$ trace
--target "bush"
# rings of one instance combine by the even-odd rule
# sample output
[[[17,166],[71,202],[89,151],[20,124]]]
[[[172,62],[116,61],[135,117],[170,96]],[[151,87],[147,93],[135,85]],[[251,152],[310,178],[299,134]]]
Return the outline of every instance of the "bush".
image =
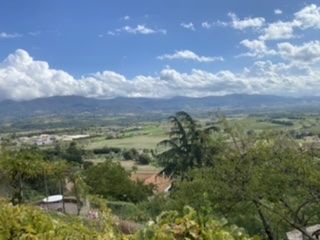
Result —
[[[35,207],[24,205],[13,206],[9,203],[5,201],[0,201],[0,239],[15,239],[62,240],[66,239],[73,240],[83,239],[112,240],[158,240],[173,239],[208,240],[212,239],[219,240],[243,240],[258,239],[248,237],[243,230],[235,226],[228,226],[226,220],[217,220],[198,213],[191,208],[187,207],[184,208],[184,213],[181,217],[176,211],[163,212],[157,219],[155,223],[151,222],[144,228],[140,230],[133,236],[127,236],[123,235],[113,227],[114,223],[109,211],[103,207],[104,211],[101,211],[97,220],[84,220],[78,217],[63,215],[51,215]],[[132,222],[126,222],[128,223],[132,225]]]
[[[218,220],[202,215],[198,213],[190,207],[185,207],[183,216],[179,216],[178,212],[174,211],[163,212],[157,219],[155,223],[154,222],[150,222],[149,226],[141,230],[135,235],[135,239],[140,240],[146,240],[148,239],[153,240],[170,239],[185,240],[183,239],[196,240],[200,239],[207,240],[211,239],[218,240],[242,240],[259,239],[257,238],[251,238],[241,229],[235,226],[228,226],[225,219]]]
[[[66,161],[76,163],[82,164],[84,160],[83,159],[84,152],[83,149],[79,148],[78,147],[76,143],[77,142],[71,142],[66,150],[62,155],[62,156]]]
[[[137,150],[134,148],[129,149],[131,150],[127,150],[123,152],[123,158],[126,160],[137,160],[139,156],[139,154]]]
[[[95,164],[93,162],[89,161],[85,161],[83,164],[83,168],[86,169],[87,169],[93,166]]]
[[[153,196],[150,200],[139,203],[137,206],[144,214],[149,219],[155,219],[162,211],[169,210],[174,210],[171,207],[172,204],[169,204],[173,201],[171,199],[167,197],[163,194],[160,194]]]
[[[94,149],[93,152],[93,153],[98,155],[99,154],[110,154],[114,153],[116,154],[121,152],[121,149],[120,148],[112,147],[105,147],[103,148]]]
[[[107,206],[111,209],[112,213],[116,215],[120,218],[122,219],[135,221],[139,222],[148,220],[148,218],[145,212],[138,207],[133,203],[117,201],[108,201]]]
[[[147,154],[141,154],[136,160],[137,163],[142,165],[146,165],[150,164],[151,160],[151,157]]]
[[[115,200],[137,202],[142,201],[152,194],[152,188],[141,183],[132,181],[129,174],[118,162],[107,161],[94,166],[93,166],[85,171],[85,180],[88,185],[91,189],[91,193],[103,196],[105,198],[111,200]]]
[[[89,228],[80,218],[64,216],[58,216],[50,215],[38,208],[24,205],[14,206],[5,201],[0,201],[0,239],[20,239],[59,240],[67,239],[71,240],[86,239],[121,239],[121,236],[113,228],[111,222],[111,215],[107,212],[100,214],[98,221],[92,221]]]

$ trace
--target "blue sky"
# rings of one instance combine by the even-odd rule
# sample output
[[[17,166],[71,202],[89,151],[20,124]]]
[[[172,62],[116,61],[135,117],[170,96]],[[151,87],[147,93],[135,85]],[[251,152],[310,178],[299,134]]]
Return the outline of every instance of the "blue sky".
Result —
[[[320,1],[284,0],[280,1],[234,0],[217,1],[203,0],[158,0],[118,1],[50,0],[0,0],[0,99],[14,99],[18,100],[57,95],[77,95],[106,98],[120,96],[170,97],[176,95],[197,96],[218,95],[234,93],[252,93],[286,95],[316,95],[320,87],[319,77],[315,78],[319,72],[320,50]]]

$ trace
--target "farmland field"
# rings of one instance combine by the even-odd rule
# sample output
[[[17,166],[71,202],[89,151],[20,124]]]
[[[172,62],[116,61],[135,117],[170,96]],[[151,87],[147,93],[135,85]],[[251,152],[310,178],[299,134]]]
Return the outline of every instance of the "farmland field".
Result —
[[[107,139],[104,137],[98,137],[90,140],[86,146],[84,146],[85,149],[90,150],[98,148],[109,147],[115,147],[128,149],[132,148],[141,149],[155,149],[156,145],[160,142],[166,138],[167,125],[162,125],[158,126],[154,125],[149,125],[151,126],[142,127],[137,130],[129,130],[123,133],[122,137],[111,139]]]
[[[101,148],[106,146],[111,147],[127,148],[146,149],[154,149],[158,143],[164,139],[165,139],[165,136],[164,136],[163,136],[141,135],[143,136],[136,136],[128,137],[120,139],[109,139],[105,140],[101,139],[100,141],[95,141],[86,146],[86,149],[91,150],[89,149]]]

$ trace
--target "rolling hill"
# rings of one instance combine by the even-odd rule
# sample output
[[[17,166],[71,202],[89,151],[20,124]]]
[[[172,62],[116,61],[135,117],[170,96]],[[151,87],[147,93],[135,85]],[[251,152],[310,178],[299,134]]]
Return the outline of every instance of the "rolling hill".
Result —
[[[112,115],[135,114],[160,113],[170,113],[183,110],[191,112],[198,112],[209,111],[218,109],[227,110],[244,110],[246,111],[256,109],[271,109],[289,107],[317,106],[320,102],[320,98],[316,97],[304,98],[296,98],[266,95],[258,95],[234,94],[233,95],[213,96],[200,98],[180,97],[175,97],[168,99],[140,98],[130,98],[120,97],[112,99],[99,99],[76,96],[58,96],[45,98],[41,98],[27,101],[17,101],[7,100],[0,102],[0,119],[9,118],[21,118],[34,116],[51,115],[62,115],[91,114]]]

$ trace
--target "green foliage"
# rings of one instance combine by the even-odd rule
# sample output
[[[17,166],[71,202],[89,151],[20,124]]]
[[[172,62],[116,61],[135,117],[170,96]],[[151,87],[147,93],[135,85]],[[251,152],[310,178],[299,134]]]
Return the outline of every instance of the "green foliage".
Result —
[[[14,206],[5,201],[0,200],[0,239],[12,239],[23,240],[28,239],[33,240],[66,240],[64,239],[75,240],[81,239],[88,240],[94,239],[101,240],[123,240],[127,239],[136,240],[143,240],[192,239],[217,240],[221,239],[240,240],[258,239],[256,238],[249,238],[242,229],[232,226],[227,225],[226,220],[216,220],[213,218],[208,218],[188,207],[185,208],[183,217],[174,211],[162,213],[157,219],[155,223],[150,223],[136,234],[132,236],[126,236],[121,234],[114,228],[115,224],[110,212],[99,199],[91,199],[95,204],[100,206],[99,217],[95,220],[87,220],[82,218],[63,215],[50,215],[38,208],[25,205]]]
[[[269,121],[272,123],[277,124],[285,126],[294,126],[294,123],[291,121],[283,120],[273,119]]]
[[[216,158],[214,167],[210,168],[196,169],[188,173],[191,180],[177,183],[171,197],[173,207],[179,209],[186,204],[195,207],[198,211],[204,203],[201,196],[203,192],[207,193],[211,206],[217,214],[227,217],[229,221],[245,228],[251,233],[274,239],[281,239],[285,237],[285,233],[293,228],[303,231],[303,227],[320,222],[320,204],[318,200],[320,195],[320,178],[319,174],[320,166],[318,159],[314,158],[306,149],[301,149],[297,143],[283,136],[263,136],[254,140],[247,141],[245,136],[233,135],[234,144],[227,146],[225,152]]]
[[[143,222],[149,219],[147,214],[145,210],[140,208],[136,204],[128,202],[114,201],[109,201],[107,202],[108,208],[110,208],[113,214],[117,216],[121,219],[129,220],[137,222]]]
[[[147,165],[151,163],[152,160],[149,152],[146,148],[143,152],[144,153],[140,153],[134,148],[132,148],[128,150],[124,150],[122,154],[124,160],[132,160],[139,164],[143,165]]]
[[[76,143],[77,142],[71,142],[63,155],[62,155],[64,159],[68,161],[69,162],[77,163],[82,164],[83,162],[83,156],[84,152],[80,147],[79,149]]]
[[[176,184],[174,189],[171,194],[170,199],[167,203],[167,206],[171,209],[175,209],[181,211],[186,204],[198,210],[207,203],[207,198],[209,198],[211,206],[209,207],[214,207],[215,203],[215,199],[211,197],[216,195],[215,185],[213,185],[212,176],[206,173],[206,169],[199,169],[201,170],[196,170],[189,172],[189,176],[194,180],[190,181],[183,181]],[[206,194],[206,198],[204,198],[204,194]]]
[[[104,148],[99,148],[93,149],[93,153],[96,154],[117,154],[121,152],[121,149],[120,148],[112,147],[102,147]]]
[[[3,231],[5,235],[18,233],[23,235],[12,235],[12,239],[50,239],[52,233],[52,239],[59,239],[60,234],[67,234],[73,239],[113,239],[106,237],[109,233],[105,226],[111,226],[110,214],[105,205],[107,200],[117,200],[108,203],[113,212],[121,218],[141,222],[156,218],[162,211],[169,211],[160,215],[155,222],[138,233],[131,239],[223,239],[250,239],[238,228],[227,225],[224,220],[216,220],[227,218],[229,223],[245,228],[250,235],[258,235],[266,239],[283,239],[286,232],[295,228],[304,233],[304,227],[319,223],[320,219],[320,170],[319,153],[303,144],[287,137],[284,129],[292,130],[291,136],[302,137],[308,132],[301,132],[301,136],[296,134],[298,130],[289,127],[281,128],[282,133],[254,131],[245,126],[242,131],[237,125],[238,119],[232,123],[222,119],[219,133],[210,134],[210,129],[205,129],[186,113],[180,112],[170,118],[172,126],[169,133],[169,138],[159,145],[157,159],[166,174],[175,176],[172,190],[170,195],[151,196],[152,189],[130,179],[130,175],[117,163],[109,161],[93,166],[88,165],[82,174],[83,151],[72,142],[67,148],[56,147],[50,150],[44,150],[44,157],[38,149],[31,148],[13,151],[2,149],[0,157],[0,175],[9,183],[12,190],[12,200],[14,204],[26,202],[27,198],[60,191],[63,195],[65,178],[74,183],[73,193],[79,201],[87,196],[87,192],[100,195],[106,199],[91,201],[93,206],[101,208],[107,214],[97,221],[83,221],[79,218],[51,216],[32,208],[32,210],[23,205],[14,207],[7,203],[0,203],[0,232],[3,222],[12,215],[14,220],[8,222]],[[124,158],[134,160],[142,164],[151,162],[151,153],[134,149],[124,151]],[[114,157],[115,152],[120,155],[119,148],[97,148],[95,154],[109,154]],[[284,118],[275,118],[277,125],[268,123],[279,128],[283,125],[289,125]],[[36,224],[38,217],[44,224]],[[196,210],[185,208],[186,204]],[[295,126],[297,122],[289,118]],[[63,161],[65,157],[69,162]]]
[[[78,146],[76,142],[72,141],[66,146],[68,147],[64,147],[58,144],[54,145],[54,148],[43,149],[42,152],[45,157],[46,160],[50,161],[59,160],[63,159],[72,164],[83,164],[84,162],[85,151],[80,147]]]
[[[0,239],[35,240],[63,240],[67,239],[71,240],[86,239],[121,239],[121,236],[114,229],[111,225],[111,215],[107,212],[101,212],[99,218],[96,222],[92,221],[89,225],[79,218],[72,217],[51,216],[48,214],[37,208],[24,205],[14,206],[2,200],[0,202]]]
[[[130,148],[132,149],[126,150],[123,152],[123,158],[126,160],[137,160],[139,158],[139,154],[137,150],[134,148]]]
[[[152,198],[137,204],[137,206],[144,214],[147,220],[148,219],[154,219],[163,211],[169,210],[172,209],[179,209],[177,208],[170,208],[171,198],[169,198],[163,194],[157,194],[156,196],[155,194]]]
[[[149,186],[145,186],[139,182],[135,182],[131,180],[128,172],[117,162],[109,161],[105,161],[107,162],[97,164],[96,166],[93,166],[85,171],[85,180],[90,188],[91,193],[103,196],[104,198],[109,199],[124,201],[138,202],[147,199],[148,196],[152,194],[152,188]]]
[[[158,144],[158,152],[157,158],[160,165],[164,167],[164,172],[169,175],[179,176],[183,179],[186,178],[186,174],[189,170],[197,167],[212,166],[214,161],[213,157],[216,153],[215,150],[210,143],[210,138],[209,136],[210,130],[217,130],[217,128],[212,126],[205,129],[201,128],[190,115],[185,112],[179,112],[174,116],[168,117],[172,126],[169,132],[169,139],[163,141]],[[164,146],[164,150],[160,148]]]
[[[75,171],[77,172],[72,173],[70,177],[71,182],[73,183],[73,187],[72,191],[77,201],[77,214],[80,215],[80,213],[82,206],[81,199],[85,199],[85,198],[89,191],[89,187],[85,182],[83,177],[80,171]]]
[[[259,239],[257,238],[251,238],[247,236],[243,230],[235,226],[228,226],[226,220],[218,220],[211,218],[210,219],[198,213],[190,207],[185,207],[184,210],[183,216],[179,216],[178,212],[174,211],[163,212],[157,219],[155,223],[151,222],[148,226],[136,234],[135,239],[140,240],[181,240],[187,240],[185,239],[194,240],[240,240]]]
[[[137,160],[136,158],[136,161],[137,163],[142,165],[146,165],[150,164],[152,160],[151,159],[150,155],[149,155],[145,153],[141,154],[140,154],[138,158]]]
[[[27,180],[41,175],[45,166],[43,158],[41,154],[37,150],[33,149],[22,149],[18,151],[10,151],[5,149],[1,149],[0,162],[0,171],[9,182],[12,189],[12,196],[11,201],[15,204],[24,202],[24,196],[23,192],[25,188],[24,184]]]

